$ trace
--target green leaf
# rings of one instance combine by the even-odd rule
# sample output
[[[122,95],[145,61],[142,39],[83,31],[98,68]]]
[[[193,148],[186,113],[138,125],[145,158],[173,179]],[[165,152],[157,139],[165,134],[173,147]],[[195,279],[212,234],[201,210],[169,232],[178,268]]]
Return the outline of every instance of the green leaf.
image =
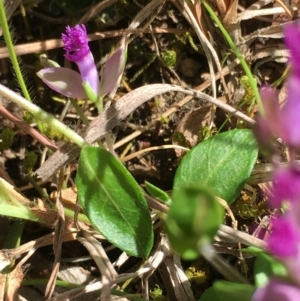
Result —
[[[256,286],[259,287],[265,286],[273,276],[277,276],[286,277],[287,273],[286,269],[283,264],[282,264],[275,259],[268,255],[264,253],[263,253],[256,257],[254,268],[254,277]]]
[[[217,296],[215,291],[213,287],[208,288],[205,292],[204,292],[199,300],[200,301],[220,301]]]
[[[258,255],[266,252],[264,250],[257,247],[249,246],[251,247],[246,247],[241,249],[241,251],[242,253]]]
[[[170,243],[174,250],[178,252],[184,259],[193,260],[199,256],[199,252],[201,245],[207,243],[213,239],[221,223],[223,222],[224,210],[215,198],[213,193],[205,187],[183,187],[177,191],[172,200],[166,223],[166,229]]]
[[[234,283],[227,281],[215,281],[213,285],[213,288],[215,292],[218,299],[218,300],[223,301],[250,301],[255,291],[255,287],[251,285]]]
[[[213,285],[213,286],[206,290],[199,300],[200,301],[250,301],[255,291],[255,287],[247,284],[242,284],[234,283],[226,281],[215,281]]]
[[[152,247],[153,241],[153,237],[152,222],[146,201],[139,186],[131,175],[117,158],[109,152],[104,149],[87,146],[82,149],[79,161],[79,165],[76,180],[79,201],[88,217],[95,228],[113,244],[122,250],[131,255],[138,257],[147,257]]]
[[[108,59],[105,64],[101,71],[101,79],[99,95],[102,96],[111,92],[116,86],[119,81],[119,80],[123,73],[127,57],[127,52],[125,48],[126,47],[120,46]]]
[[[252,170],[257,157],[258,149],[254,138],[250,130],[240,129],[234,130],[219,134],[210,138],[199,144],[186,154],[180,163],[175,176],[172,197],[176,195],[183,184],[190,185],[205,185],[213,189],[217,195],[231,204],[239,194],[243,187]]]
[[[151,196],[155,197],[166,204],[169,205],[173,202],[172,201],[169,195],[164,191],[152,184],[146,181],[145,184],[146,188],[148,192]]]

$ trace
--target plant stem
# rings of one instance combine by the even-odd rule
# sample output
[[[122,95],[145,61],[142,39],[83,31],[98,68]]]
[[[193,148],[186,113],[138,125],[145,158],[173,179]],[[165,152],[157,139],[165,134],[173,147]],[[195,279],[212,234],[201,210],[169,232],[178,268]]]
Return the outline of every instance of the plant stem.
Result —
[[[20,67],[18,59],[16,55],[9,28],[4,5],[4,1],[2,0],[0,2],[0,21],[5,41],[8,50],[12,65],[14,69],[17,80],[25,98],[26,98],[28,102],[32,102],[31,98],[29,93],[23,76]],[[36,120],[39,129],[42,130],[42,127],[39,120]]]
[[[24,80],[19,64],[17,57],[15,53],[13,43],[11,37],[7,20],[4,5],[4,1],[0,1],[0,22],[2,27],[3,33],[5,39],[6,45],[8,49],[11,61],[17,78],[19,84],[22,90],[24,96],[27,100],[31,102],[31,99]]]
[[[84,125],[88,126],[89,124],[89,122],[87,118],[84,114],[84,113],[81,108],[78,104],[76,100],[72,98],[70,98],[70,101],[75,109],[77,113],[82,121]]]
[[[220,256],[216,253],[213,247],[210,243],[204,243],[199,247],[199,251],[204,258],[220,273],[228,280],[233,282],[242,283],[248,284],[249,283],[246,278],[245,278],[234,268],[229,264]]]
[[[77,216],[77,218],[78,220],[87,224],[90,225],[91,223],[87,216],[81,213],[80,212]],[[74,218],[75,212],[73,210],[66,208],[64,208],[64,210],[65,216],[73,220]]]
[[[96,108],[97,106],[98,114],[101,114],[103,111],[103,97],[98,97],[95,102]]]
[[[10,100],[29,112],[39,121],[47,123],[48,125],[64,135],[70,140],[79,146],[82,147],[89,144],[83,138],[73,131],[50,114],[49,114],[37,106],[30,102],[29,102],[24,98],[0,83],[0,95]]]
[[[113,143],[109,133],[105,133],[105,140],[107,144],[108,150],[113,154],[116,156],[116,154],[114,150]],[[98,112],[99,116],[103,111],[103,96],[99,96],[95,102],[96,107],[97,107]],[[98,142],[99,146],[102,147],[103,147],[103,145],[100,141]],[[100,145],[99,142],[101,143]]]
[[[262,116],[264,115],[264,110],[263,106],[257,86],[257,84],[249,67],[247,63],[242,55],[236,46],[228,33],[214,12],[209,5],[205,0],[201,0],[206,9],[209,13],[211,17],[218,26],[227,42],[234,53],[239,60],[249,80],[250,85],[253,90],[256,101],[259,111]]]

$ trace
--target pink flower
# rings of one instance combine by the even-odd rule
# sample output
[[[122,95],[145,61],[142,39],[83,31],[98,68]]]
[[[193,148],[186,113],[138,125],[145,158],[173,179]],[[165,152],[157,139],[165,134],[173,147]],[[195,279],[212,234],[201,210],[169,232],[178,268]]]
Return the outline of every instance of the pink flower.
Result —
[[[264,108],[265,116],[259,116],[255,132],[259,141],[263,144],[268,143],[272,134],[279,137],[290,147],[295,149],[300,147],[300,66],[300,54],[299,50],[300,36],[300,30],[298,26],[293,24],[285,27],[285,43],[290,52],[291,73],[287,81],[287,98],[285,104],[281,107],[279,103],[278,92],[273,87],[265,87],[261,89],[261,96]]]
[[[86,98],[87,96],[83,84],[88,83],[93,92],[96,97],[102,97],[106,94],[111,92],[116,86],[122,75],[126,59],[126,54],[125,47],[119,47],[110,57],[107,61],[102,71],[101,85],[100,85],[97,68],[92,54],[88,45],[88,39],[85,26],[81,24],[72,28],[69,26],[66,27],[66,33],[61,35],[64,44],[65,56],[68,60],[75,62],[79,68],[80,74],[70,69],[58,67],[41,69],[37,74],[43,81],[47,85],[52,89],[61,94],[67,97],[78,98]]]
[[[268,237],[267,242],[268,248],[271,253],[277,257],[281,259],[287,259],[291,258],[298,259],[299,255],[299,245],[300,239],[299,226],[295,218],[291,212],[282,216],[278,217],[273,221],[273,225],[271,235]]]
[[[88,45],[88,41],[87,34],[85,26],[83,24],[77,25],[73,28],[69,26],[66,27],[66,34],[62,34],[62,39],[64,44],[65,56],[67,59],[76,63],[79,69],[82,78],[82,82],[88,82],[90,86],[96,95],[98,95],[99,89],[99,78],[98,73],[94,59],[92,54]]]
[[[269,283],[265,286],[257,289],[253,296],[252,297],[251,301],[298,301],[300,297],[300,289],[297,287],[282,281],[282,280],[274,278],[275,279],[271,279]]]
[[[294,166],[286,168],[277,170],[273,176],[273,188],[272,192],[273,196],[270,198],[270,202],[273,207],[280,207],[284,201],[290,201],[291,205],[299,203],[300,206],[300,169]]]
[[[285,43],[286,47],[290,50],[290,65],[291,63],[292,72],[298,76],[300,76],[300,54],[299,50],[300,38],[300,30],[299,23],[296,23],[291,25],[285,26],[284,30],[285,36]]]

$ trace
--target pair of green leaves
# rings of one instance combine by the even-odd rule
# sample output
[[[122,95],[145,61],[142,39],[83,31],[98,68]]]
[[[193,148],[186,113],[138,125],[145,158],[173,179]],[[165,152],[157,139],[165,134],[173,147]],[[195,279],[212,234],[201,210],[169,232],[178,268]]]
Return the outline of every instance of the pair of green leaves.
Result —
[[[223,209],[215,199],[215,194],[230,203],[236,198],[250,174],[257,156],[257,148],[250,130],[233,130],[215,136],[201,143],[184,156],[179,166],[175,177],[170,209],[166,223],[166,228],[172,247],[187,259],[193,259],[198,256],[201,245],[212,239],[223,220]],[[84,147],[81,153],[76,181],[78,192],[79,201],[94,227],[100,231],[110,242],[129,254],[138,257],[147,257],[152,247],[153,239],[152,224],[147,204],[140,187],[119,160],[104,149],[89,147]],[[168,203],[171,201],[165,193],[148,184],[147,190],[156,197],[162,196],[161,200]]]

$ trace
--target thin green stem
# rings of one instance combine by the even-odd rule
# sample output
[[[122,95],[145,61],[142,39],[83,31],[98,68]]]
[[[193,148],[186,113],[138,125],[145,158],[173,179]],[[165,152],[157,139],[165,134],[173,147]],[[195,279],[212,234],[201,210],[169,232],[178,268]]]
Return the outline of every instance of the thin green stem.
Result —
[[[0,22],[5,40],[9,53],[12,65],[14,69],[17,80],[25,98],[30,102],[32,102],[31,98],[26,85],[22,72],[20,68],[19,61],[16,55],[13,43],[12,41],[7,18],[3,0],[1,0],[0,3]],[[42,126],[39,120],[36,120],[39,129],[41,130]]]
[[[84,114],[84,113],[81,108],[78,104],[76,100],[72,98],[70,98],[70,101],[75,109],[77,113],[82,121],[84,125],[88,126],[89,124],[89,122],[87,118]]]
[[[112,154],[116,155],[114,149],[112,140],[109,133],[106,133],[105,136],[105,140],[107,144],[109,150]],[[97,107],[98,112],[99,116],[103,111],[103,96],[99,96],[95,102],[96,107]],[[103,148],[103,143],[99,144],[100,140],[98,143],[100,147],[102,146]]]
[[[4,5],[4,1],[0,1],[0,22],[2,27],[3,33],[5,40],[10,56],[11,61],[19,84],[22,90],[24,96],[27,100],[31,102],[31,100],[30,95],[28,91],[21,71],[18,60],[16,55],[11,37],[7,20]]]
[[[82,147],[89,144],[83,138],[57,119],[40,108],[32,103],[29,102],[24,98],[0,83],[0,95],[10,100],[29,112],[33,115],[35,119],[39,120],[39,121],[47,123],[48,125],[56,130],[61,133],[71,141],[78,145],[78,146]]]
[[[40,195],[43,198],[48,198],[49,196],[46,191],[46,190],[41,188],[33,176],[31,174],[27,176],[27,178],[29,181]]]
[[[209,5],[205,0],[201,0],[206,9],[209,13],[211,17],[218,26],[227,42],[234,53],[239,60],[249,80],[250,85],[253,90],[257,105],[261,115],[264,115],[264,110],[260,95],[257,86],[257,84],[247,63],[242,55],[239,51],[228,33],[221,22],[216,15]]]
[[[16,248],[20,246],[21,238],[23,231],[25,223],[25,221],[23,220],[16,220],[11,227],[6,235],[6,237],[2,247],[5,249],[11,249]]]
[[[103,97],[98,97],[96,101],[95,102],[96,107],[97,107],[98,112],[99,116],[103,111]]]
[[[87,216],[83,214],[79,213],[77,216],[77,219],[80,221],[90,225],[91,223]],[[71,219],[74,219],[74,215],[75,215],[74,211],[67,208],[64,208],[64,210],[65,216]]]
[[[22,286],[35,285],[47,285],[47,284],[49,280],[47,279],[29,279],[27,280],[23,280],[22,282]],[[56,280],[55,283],[58,286],[65,287],[69,289],[76,288],[78,288],[82,286],[82,285],[60,280]]]

